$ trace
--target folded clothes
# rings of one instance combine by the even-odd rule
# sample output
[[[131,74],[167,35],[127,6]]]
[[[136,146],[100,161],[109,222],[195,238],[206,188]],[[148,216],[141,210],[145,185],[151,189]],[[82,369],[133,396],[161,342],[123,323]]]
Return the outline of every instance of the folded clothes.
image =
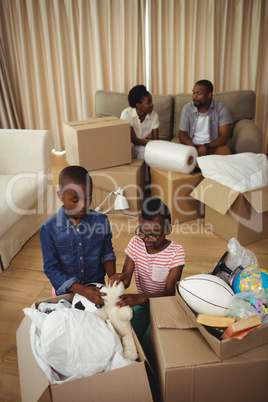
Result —
[[[64,308],[71,308],[72,306],[72,304],[66,300],[65,299],[61,299],[58,303],[51,303],[53,302],[45,303],[40,303],[38,306],[38,310],[44,313],[51,313],[52,311],[56,311],[61,309]]]

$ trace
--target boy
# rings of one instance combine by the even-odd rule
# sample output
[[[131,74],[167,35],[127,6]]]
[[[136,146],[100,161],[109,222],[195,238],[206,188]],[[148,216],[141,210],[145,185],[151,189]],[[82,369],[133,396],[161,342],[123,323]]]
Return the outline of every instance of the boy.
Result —
[[[149,198],[144,202],[139,220],[139,225],[135,232],[136,236],[131,239],[126,250],[126,257],[122,273],[113,275],[109,281],[110,283],[123,281],[126,289],[130,285],[131,279],[134,272],[137,294],[124,294],[118,302],[117,305],[121,307],[127,305],[132,306],[133,312],[132,325],[149,359],[150,353],[150,319],[149,302],[150,298],[174,295],[176,282],[180,280],[183,268],[185,264],[185,253],[183,248],[172,241],[167,239],[165,236],[171,233],[171,216],[168,207],[157,197]]]
[[[92,180],[87,170],[79,166],[69,166],[60,171],[58,197],[63,205],[55,216],[51,218],[41,227],[40,236],[44,265],[44,272],[49,279],[57,295],[74,292],[84,296],[95,304],[104,304],[99,288],[85,285],[93,282],[104,283],[105,273],[110,277],[115,274],[115,256],[112,244],[112,234],[107,216],[89,209],[92,198]]]

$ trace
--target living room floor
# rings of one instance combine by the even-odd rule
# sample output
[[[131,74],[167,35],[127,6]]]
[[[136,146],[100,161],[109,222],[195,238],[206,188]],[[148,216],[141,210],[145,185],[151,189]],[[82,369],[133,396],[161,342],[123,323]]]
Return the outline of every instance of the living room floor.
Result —
[[[43,271],[42,257],[38,232],[29,240],[18,254],[13,259],[9,267],[0,274],[0,355],[1,362],[0,371],[0,401],[16,402],[21,400],[20,394],[19,375],[17,359],[16,332],[24,316],[22,309],[26,307],[30,307],[35,300],[40,300],[51,297],[51,286]],[[186,252],[186,265],[183,272],[183,277],[196,274],[211,272],[225,251],[228,251],[227,242],[208,230],[204,225],[203,219],[174,225],[172,233],[169,238],[182,245]],[[113,233],[113,243],[117,260],[117,271],[121,272],[125,256],[124,251],[138,224],[138,218],[125,215],[116,215],[108,214]],[[245,247],[254,252],[261,267],[268,269],[268,239],[251,244]],[[57,186],[58,175],[62,168],[67,166],[65,154],[59,155],[51,154],[51,167],[54,185]],[[126,292],[135,292],[135,285],[133,280],[130,287]]]

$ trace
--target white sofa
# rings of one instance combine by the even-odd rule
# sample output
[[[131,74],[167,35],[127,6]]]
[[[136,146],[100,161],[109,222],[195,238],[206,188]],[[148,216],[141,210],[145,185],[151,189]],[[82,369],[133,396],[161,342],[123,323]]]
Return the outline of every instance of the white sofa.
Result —
[[[0,259],[1,267],[0,271],[8,267],[12,258],[18,253],[27,240],[35,234],[40,228],[43,223],[56,212],[56,198],[50,171],[50,157],[53,146],[53,137],[51,131],[41,130],[26,130],[0,129],[0,136],[0,239]]]

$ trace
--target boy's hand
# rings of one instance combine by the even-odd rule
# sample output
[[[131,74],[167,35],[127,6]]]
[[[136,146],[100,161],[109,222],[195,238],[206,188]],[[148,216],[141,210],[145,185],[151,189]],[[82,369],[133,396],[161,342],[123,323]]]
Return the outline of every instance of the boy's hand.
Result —
[[[85,286],[83,290],[83,294],[82,295],[95,304],[99,305],[103,305],[104,303],[104,299],[103,301],[102,296],[106,295],[106,293],[102,293],[100,288],[93,286]]]

